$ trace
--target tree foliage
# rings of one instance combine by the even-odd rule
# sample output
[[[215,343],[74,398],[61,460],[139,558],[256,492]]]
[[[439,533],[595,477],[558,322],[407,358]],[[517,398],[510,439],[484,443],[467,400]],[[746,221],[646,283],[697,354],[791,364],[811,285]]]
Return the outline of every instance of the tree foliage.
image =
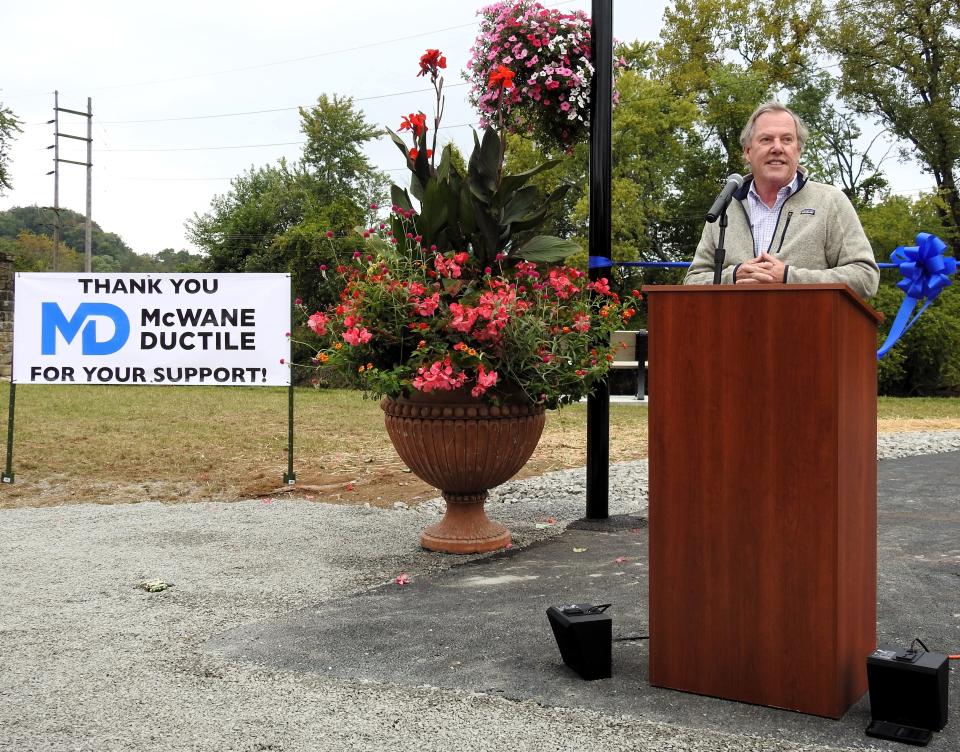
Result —
[[[53,240],[56,217],[52,208],[31,206],[13,208],[0,212],[0,245],[15,258],[16,271],[53,271]],[[186,271],[197,268],[200,257],[196,254],[168,249],[155,256],[135,253],[117,234],[104,231],[97,222],[93,222],[91,236],[92,254],[91,267],[94,272],[147,272]],[[60,211],[61,239],[57,262],[57,271],[82,270],[85,239],[85,215],[63,207]],[[79,265],[74,264],[72,253],[79,253]],[[46,238],[47,242],[40,243],[39,238]]]
[[[960,9],[959,0],[878,0],[869,4],[856,0],[839,0],[823,36],[827,49],[839,57],[841,66],[841,94],[850,99],[860,112],[877,116],[894,134],[905,142],[904,156],[916,157],[932,175],[943,200],[941,211],[950,241],[960,241],[960,198],[957,186],[957,171],[960,160],[960,30],[957,25]]]
[[[49,236],[35,233],[22,229],[15,238],[0,238],[0,249],[13,257],[15,270],[26,272],[46,272],[53,271],[53,239]],[[57,271],[66,272],[82,271],[84,262],[83,253],[75,250],[68,245],[61,243],[57,256]]]
[[[322,297],[322,276],[318,265],[331,260],[334,249],[351,250],[356,246],[352,237],[354,228],[373,220],[370,205],[380,203],[386,194],[387,176],[375,168],[363,152],[363,145],[380,134],[353,105],[351,98],[321,96],[314,108],[301,108],[301,128],[307,138],[301,160],[292,164],[281,159],[276,165],[254,166],[232,180],[228,193],[214,197],[207,212],[186,222],[188,237],[206,252],[205,270],[219,272],[291,272],[294,292],[308,304],[316,304]]]
[[[12,186],[9,171],[9,153],[10,145],[16,134],[21,132],[20,123],[12,111],[0,102],[0,196],[5,190],[9,190]]]

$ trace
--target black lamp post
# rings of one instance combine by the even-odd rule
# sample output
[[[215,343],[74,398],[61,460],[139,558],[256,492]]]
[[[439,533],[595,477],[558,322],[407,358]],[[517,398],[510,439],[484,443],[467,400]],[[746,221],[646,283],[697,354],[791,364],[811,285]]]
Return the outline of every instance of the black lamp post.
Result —
[[[609,274],[611,251],[611,140],[613,55],[612,12],[613,0],[592,0],[592,33],[591,52],[594,71],[591,87],[589,250],[590,261],[589,278],[594,281]],[[587,399],[586,515],[587,519],[604,519],[608,517],[609,479],[609,381],[605,379]]]

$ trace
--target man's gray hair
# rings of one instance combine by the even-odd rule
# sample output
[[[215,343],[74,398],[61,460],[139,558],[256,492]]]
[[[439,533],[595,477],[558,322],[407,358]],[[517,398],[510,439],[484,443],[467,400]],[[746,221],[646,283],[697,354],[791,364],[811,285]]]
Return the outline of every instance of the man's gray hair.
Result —
[[[750,116],[740,135],[740,144],[744,149],[749,144],[752,138],[756,120],[765,113],[778,112],[786,112],[793,118],[796,128],[799,148],[802,151],[809,135],[809,131],[800,118],[790,109],[776,100],[771,100],[761,104]]]

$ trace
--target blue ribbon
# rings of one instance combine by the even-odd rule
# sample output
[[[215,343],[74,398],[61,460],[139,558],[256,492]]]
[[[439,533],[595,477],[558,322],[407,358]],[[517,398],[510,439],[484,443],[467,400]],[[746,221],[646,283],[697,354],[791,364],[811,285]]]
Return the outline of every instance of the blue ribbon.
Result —
[[[913,325],[944,288],[952,284],[950,277],[957,271],[957,263],[955,258],[942,255],[948,246],[941,240],[931,233],[919,233],[916,237],[916,246],[899,246],[891,253],[891,261],[897,264],[903,277],[897,285],[907,295],[896,315],[886,340],[877,353],[877,359],[882,358]],[[925,301],[919,311],[913,316],[913,311],[921,301]]]

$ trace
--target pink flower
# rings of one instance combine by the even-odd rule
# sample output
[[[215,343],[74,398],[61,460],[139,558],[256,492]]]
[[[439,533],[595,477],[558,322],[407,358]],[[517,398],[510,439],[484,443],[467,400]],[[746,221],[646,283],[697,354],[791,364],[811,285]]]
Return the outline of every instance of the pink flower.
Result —
[[[555,292],[560,299],[567,299],[576,292],[576,287],[572,282],[570,278],[563,270],[555,269],[549,271],[547,281],[549,285]]]
[[[575,313],[573,316],[573,321],[572,328],[576,331],[584,333],[590,331],[590,318],[588,314],[584,313]]]
[[[442,361],[437,361],[428,367],[422,367],[418,369],[418,374],[412,381],[412,387],[426,393],[436,390],[445,391],[452,391],[462,386],[466,379],[466,375],[462,372],[456,373],[448,356]]]
[[[588,288],[601,295],[607,295],[610,293],[609,280],[606,278],[602,278],[594,282],[588,283]]]
[[[452,278],[460,278],[462,275],[461,267],[456,261],[455,257],[449,260],[441,255],[437,255],[434,259],[434,265],[437,271],[440,275]]]
[[[400,586],[404,586],[410,583],[411,579],[409,575],[405,573],[401,573],[395,578],[394,582]]]
[[[364,327],[353,327],[343,332],[342,336],[345,342],[353,346],[357,346],[361,344],[365,344],[372,339],[372,334]]]
[[[416,313],[422,316],[432,316],[439,306],[439,293],[434,294],[421,300],[413,301]]]
[[[498,375],[496,371],[487,372],[482,364],[478,367],[478,374],[476,378],[476,385],[471,391],[472,396],[479,397],[483,395],[488,389],[496,384],[498,379]]]
[[[475,308],[466,307],[457,303],[451,303],[449,307],[453,316],[450,323],[450,327],[456,331],[464,333],[469,332],[474,325],[479,315],[479,311]]]
[[[308,318],[307,324],[310,329],[317,334],[322,336],[327,334],[327,325],[331,319],[321,312],[316,312]]]

